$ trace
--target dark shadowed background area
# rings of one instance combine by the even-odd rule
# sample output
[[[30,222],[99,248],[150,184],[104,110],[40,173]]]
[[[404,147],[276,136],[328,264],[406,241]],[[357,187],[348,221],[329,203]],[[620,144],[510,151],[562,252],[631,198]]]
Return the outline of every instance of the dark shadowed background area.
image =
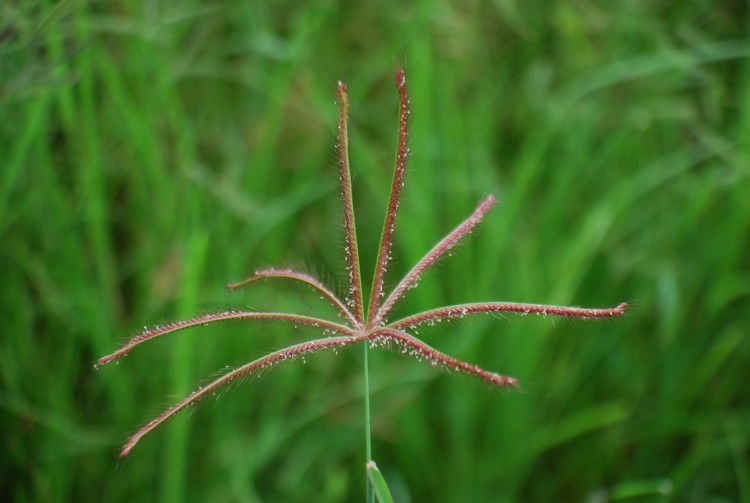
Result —
[[[750,11],[743,1],[423,1],[419,2],[5,1],[0,6],[0,493],[2,501],[325,502],[364,501],[365,471],[361,350],[326,351],[276,368],[175,419],[145,439],[123,460],[116,455],[130,432],[221,370],[318,333],[269,323],[232,323],[191,330],[139,347],[120,363],[95,371],[92,363],[145,326],[226,308],[268,308],[327,314],[316,295],[289,282],[269,282],[231,293],[224,286],[268,265],[297,265],[343,288],[343,239],[335,164],[336,81],[349,85],[351,158],[364,274],[373,269],[395,153],[398,97],[392,79],[397,64],[405,69],[412,98],[412,149],[389,282],[392,286],[442,236],[467,217],[484,193],[493,192],[501,202],[457,252],[424,278],[398,312],[408,313],[449,303],[495,300],[603,307],[629,302],[628,317],[610,322],[564,321],[537,316],[477,317],[419,332],[426,343],[457,357],[520,380],[522,391],[497,392],[476,379],[441,371],[395,352],[370,352],[374,456],[398,502],[627,501],[750,502],[750,143]]]

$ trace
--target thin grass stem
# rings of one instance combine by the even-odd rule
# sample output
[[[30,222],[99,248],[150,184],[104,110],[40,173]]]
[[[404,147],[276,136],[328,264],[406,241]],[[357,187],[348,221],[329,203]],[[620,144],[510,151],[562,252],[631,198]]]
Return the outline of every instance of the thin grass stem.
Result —
[[[371,420],[370,399],[369,375],[368,354],[368,344],[363,344],[363,387],[364,397],[365,419],[365,437],[366,459],[366,463],[372,460]],[[374,503],[374,490],[366,479],[366,499],[367,503]]]

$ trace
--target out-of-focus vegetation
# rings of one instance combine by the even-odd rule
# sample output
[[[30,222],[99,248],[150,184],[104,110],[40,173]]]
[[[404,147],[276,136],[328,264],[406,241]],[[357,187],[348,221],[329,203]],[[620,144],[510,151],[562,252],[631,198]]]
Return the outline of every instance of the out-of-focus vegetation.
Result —
[[[397,501],[750,501],[750,340],[750,41],[748,5],[738,1],[519,2],[384,2],[9,1],[0,4],[0,440],[0,494],[2,501],[356,501],[364,498],[365,472],[360,350],[322,354],[272,370],[158,430],[124,460],[115,455],[133,427],[190,391],[212,373],[313,334],[268,324],[234,324],[191,331],[139,348],[119,365],[94,372],[92,363],[142,326],[226,307],[270,307],[316,313],[325,308],[308,291],[280,282],[230,294],[223,287],[265,264],[303,264],[335,282],[344,266],[333,154],[336,80],[349,84],[351,149],[357,216],[366,272],[372,269],[395,153],[397,96],[391,80],[396,63],[407,71],[412,98],[412,151],[391,280],[397,280],[433,243],[469,214],[483,193],[494,192],[502,202],[458,253],[425,279],[401,309],[424,309],[456,301],[501,300],[603,306],[629,301],[631,314],[622,322],[558,322],[540,317],[467,320],[420,334],[428,344],[521,381],[524,392],[495,393],[474,380],[441,372],[395,353],[371,352],[374,456]]]

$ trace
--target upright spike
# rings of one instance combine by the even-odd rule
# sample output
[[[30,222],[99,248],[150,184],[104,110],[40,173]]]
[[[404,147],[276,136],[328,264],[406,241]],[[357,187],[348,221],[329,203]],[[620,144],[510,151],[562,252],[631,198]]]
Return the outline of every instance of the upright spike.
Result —
[[[364,323],[361,275],[353,205],[352,186],[348,150],[348,113],[349,105],[346,85],[339,81],[337,91],[340,107],[338,131],[338,155],[339,173],[344,210],[347,269],[349,273],[350,293],[355,317],[359,323]]]
[[[399,120],[398,143],[395,165],[388,204],[380,242],[370,300],[368,327],[372,329],[377,322],[377,313],[383,288],[384,277],[391,254],[394,227],[400,201],[400,196],[404,181],[404,176],[408,150],[408,133],[409,101],[406,85],[406,78],[400,67],[396,71],[395,81],[399,94]]]

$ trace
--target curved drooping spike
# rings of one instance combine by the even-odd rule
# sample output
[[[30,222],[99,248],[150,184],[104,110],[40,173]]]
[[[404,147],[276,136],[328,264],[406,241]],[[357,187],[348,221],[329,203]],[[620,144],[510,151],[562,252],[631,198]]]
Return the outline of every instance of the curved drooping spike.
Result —
[[[395,80],[399,95],[399,118],[398,145],[391,189],[382,232],[370,298],[370,306],[368,312],[370,319],[369,327],[373,328],[377,322],[375,317],[383,292],[383,285],[385,273],[390,260],[394,227],[399,205],[400,196],[404,183],[404,177],[408,148],[409,99],[406,87],[406,78],[401,68],[397,68]]]
[[[470,217],[463,222],[444,238],[429,252],[420,260],[396,287],[379,309],[374,319],[375,324],[381,323],[395,303],[401,298],[406,291],[414,286],[426,269],[432,265],[443,255],[451,249],[482,220],[484,216],[497,202],[493,195],[488,195],[479,204]]]
[[[322,319],[307,316],[285,313],[238,311],[227,311],[219,313],[209,314],[200,317],[145,329],[142,333],[133,337],[112,354],[102,357],[98,360],[97,365],[104,365],[127,355],[135,346],[158,337],[193,327],[222,321],[237,320],[265,320],[282,321],[313,326],[336,333],[348,336],[354,335],[353,331],[348,327]]]
[[[384,327],[400,330],[414,327],[424,323],[464,317],[465,315],[499,312],[506,312],[526,314],[550,315],[585,319],[590,318],[606,318],[623,315],[628,304],[622,303],[612,308],[585,308],[535,304],[489,302],[485,303],[472,303],[443,307],[413,315],[390,323]]]
[[[363,340],[363,336],[357,337],[336,337],[314,340],[291,346],[272,353],[225,373],[221,376],[205,386],[200,387],[178,403],[172,406],[141,428],[131,436],[124,446],[120,454],[122,456],[126,456],[140,440],[170,418],[206,397],[215,393],[220,389],[241,377],[250,376],[273,366],[278,363],[328,348],[345,346]]]
[[[367,338],[382,343],[394,342],[407,349],[410,354],[424,358],[433,365],[440,365],[446,368],[477,376],[485,381],[497,386],[517,386],[517,380],[511,377],[499,375],[485,370],[478,366],[457,359],[447,355],[431,347],[420,340],[403,331],[390,328],[383,328],[376,331]]]
[[[236,290],[257,282],[263,279],[269,278],[292,279],[307,284],[315,290],[338,309],[341,314],[355,327],[358,326],[358,322],[353,315],[340,299],[318,279],[308,274],[295,271],[291,269],[282,269],[271,268],[256,271],[253,276],[239,283],[227,285],[229,290]]]

